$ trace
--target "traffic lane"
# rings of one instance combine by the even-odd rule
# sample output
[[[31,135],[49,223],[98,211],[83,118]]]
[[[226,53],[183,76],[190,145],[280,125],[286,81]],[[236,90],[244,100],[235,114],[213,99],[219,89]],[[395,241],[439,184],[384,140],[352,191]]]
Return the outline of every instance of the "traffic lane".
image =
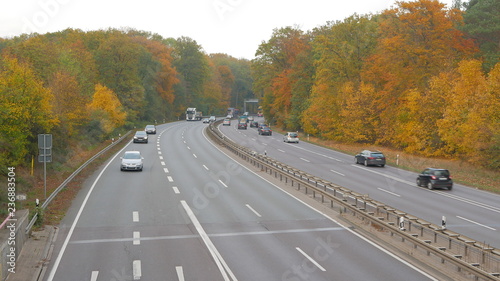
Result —
[[[240,279],[246,276],[256,278],[252,268],[262,268],[262,264],[270,264],[254,258],[262,255],[261,252],[271,249],[269,245],[276,247],[282,243],[276,243],[274,235],[295,233],[299,240],[317,241],[316,232],[323,229],[336,230],[345,230],[339,226],[326,219],[321,215],[302,204],[297,205],[296,199],[291,199],[296,203],[283,200],[292,198],[280,191],[276,197],[268,195],[269,190],[279,190],[275,188],[270,188],[265,183],[259,184],[254,178],[246,178],[246,173],[242,172],[239,176],[237,182],[230,185],[229,190],[222,196],[214,198],[213,207],[219,207],[230,210],[228,220],[217,220],[209,217],[210,209],[200,215],[200,221],[204,221],[204,227],[226,258],[226,253],[223,249],[227,247],[227,254],[237,253],[242,265],[235,265],[234,271]],[[259,270],[258,280],[275,280],[281,278],[286,269],[290,268],[290,263],[284,268],[275,265],[266,269]],[[296,248],[285,243],[282,249],[273,249],[272,253],[279,253],[276,258],[288,256],[285,252],[292,250],[293,254],[297,254]],[[252,202],[254,216],[248,222],[241,219],[246,216],[239,213],[250,214],[249,210],[243,207],[245,202]],[[254,237],[249,241],[241,238],[234,246],[227,246],[227,237],[247,236]],[[253,245],[245,250],[233,250],[238,245]],[[417,276],[415,280],[426,280],[429,278],[422,278],[421,274],[410,271]],[[207,151],[202,147],[205,143],[200,143],[198,149],[202,151]],[[237,257],[227,259],[230,266]],[[198,159],[202,161],[204,157],[200,152]],[[235,190],[237,195],[230,196]],[[248,258],[242,258],[246,252]],[[331,275],[324,280],[331,280]],[[318,277],[313,280],[323,280]],[[282,212],[279,216],[275,214]],[[254,263],[256,265],[248,266]],[[244,198],[243,202],[240,198]],[[253,236],[257,235],[257,239]]]
[[[439,224],[443,215],[451,219],[448,227],[455,225],[465,228],[471,228],[462,234],[472,237],[477,237],[481,240],[496,241],[492,236],[498,228],[497,214],[499,210],[498,205],[497,195],[490,196],[488,200],[478,201],[459,195],[463,191],[472,189],[455,184],[453,192],[432,191],[434,195],[426,194],[427,190],[413,184],[417,174],[390,167],[365,167],[361,165],[351,164],[340,161],[330,161],[322,154],[314,153],[307,156],[297,157],[287,150],[285,154],[275,153],[268,144],[268,155],[297,168],[349,188],[362,194],[368,194],[372,198],[430,221]],[[444,205],[442,197],[452,198],[457,201]],[[430,209],[425,209],[421,207],[428,204],[431,199]],[[485,192],[478,192],[483,200]],[[410,197],[411,203],[405,199]],[[455,204],[461,205],[454,209]],[[478,232],[483,233],[478,237]],[[296,145],[294,149],[300,149]],[[420,203],[414,205],[415,201]],[[324,162],[332,162],[327,164]]]

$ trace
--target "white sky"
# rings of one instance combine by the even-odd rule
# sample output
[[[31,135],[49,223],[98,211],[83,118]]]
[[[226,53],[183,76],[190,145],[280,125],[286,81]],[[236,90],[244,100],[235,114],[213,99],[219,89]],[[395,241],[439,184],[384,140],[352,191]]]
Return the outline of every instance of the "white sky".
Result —
[[[86,31],[102,29],[129,27],[161,34],[164,38],[186,36],[197,41],[207,53],[225,53],[234,57],[252,59],[260,43],[269,40],[273,29],[288,26],[298,26],[303,30],[309,30],[322,25],[329,21],[342,20],[355,13],[360,14],[377,13],[394,5],[395,0],[309,0],[305,1],[291,0],[134,0],[0,0],[0,37],[11,37],[26,33],[39,33],[54,32],[70,28],[76,28]],[[450,7],[453,0],[439,0]]]

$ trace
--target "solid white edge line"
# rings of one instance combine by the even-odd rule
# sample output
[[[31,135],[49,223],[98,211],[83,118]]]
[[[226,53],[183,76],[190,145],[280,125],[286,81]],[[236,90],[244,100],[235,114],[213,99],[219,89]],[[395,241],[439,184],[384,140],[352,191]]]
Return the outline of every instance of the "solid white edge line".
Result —
[[[207,247],[215,262],[225,281],[231,281],[227,274],[230,274],[233,280],[237,280],[231,271],[218,251],[215,246],[210,239],[191,209],[185,200],[180,200],[181,204],[185,210],[188,216],[195,227],[200,236]]]
[[[185,281],[183,270],[183,267],[181,266],[176,266],[176,271],[179,281]]]
[[[322,271],[326,272],[326,269],[325,269],[317,262],[313,259],[301,249],[298,247],[296,247],[296,251],[297,250],[310,261]]]
[[[132,140],[119,151],[116,154],[106,165],[99,174],[92,185],[85,198],[79,210],[71,227],[58,255],[54,264],[53,268],[52,268],[47,281],[52,281],[60,263],[63,255],[70,240],[75,228],[78,221],[84,209],[89,198],[97,183],[101,177],[108,167],[114,160],[132,141]]]
[[[142,275],[141,260],[134,260],[132,265],[133,269],[133,280],[140,280]]]
[[[97,276],[98,278],[99,271],[92,271],[91,275],[91,279],[89,280],[93,281],[97,281]]]
[[[203,132],[203,134],[206,140],[222,153],[239,165],[243,168],[247,170],[256,175],[265,181],[274,186],[286,194],[287,194],[298,201],[332,221],[346,230],[350,232],[371,245],[405,265],[409,267],[430,279],[434,281],[439,281],[439,280],[422,270],[401,258],[372,241],[351,229],[342,224],[336,220],[330,217],[326,214],[320,211],[309,205],[303,201],[280,187],[269,181],[245,166],[241,164],[232,157],[227,154],[215,145]]]

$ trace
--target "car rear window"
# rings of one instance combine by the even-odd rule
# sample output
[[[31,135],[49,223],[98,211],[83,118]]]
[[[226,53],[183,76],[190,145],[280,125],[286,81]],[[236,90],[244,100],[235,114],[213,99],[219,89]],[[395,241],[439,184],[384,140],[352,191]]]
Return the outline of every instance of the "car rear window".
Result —
[[[371,156],[374,157],[383,157],[385,156],[381,153],[371,153]]]
[[[437,170],[433,173],[437,176],[444,176],[449,177],[450,174],[448,170]]]
[[[298,135],[295,133],[290,133],[289,136],[293,138],[296,138]]]

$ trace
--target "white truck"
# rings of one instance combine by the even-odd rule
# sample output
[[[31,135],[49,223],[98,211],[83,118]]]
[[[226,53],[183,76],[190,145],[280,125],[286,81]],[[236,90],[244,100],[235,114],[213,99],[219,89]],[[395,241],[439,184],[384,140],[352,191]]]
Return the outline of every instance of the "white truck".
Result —
[[[202,119],[202,113],[201,111],[197,111],[196,108],[187,108],[186,113],[186,120],[189,121],[198,121]]]

